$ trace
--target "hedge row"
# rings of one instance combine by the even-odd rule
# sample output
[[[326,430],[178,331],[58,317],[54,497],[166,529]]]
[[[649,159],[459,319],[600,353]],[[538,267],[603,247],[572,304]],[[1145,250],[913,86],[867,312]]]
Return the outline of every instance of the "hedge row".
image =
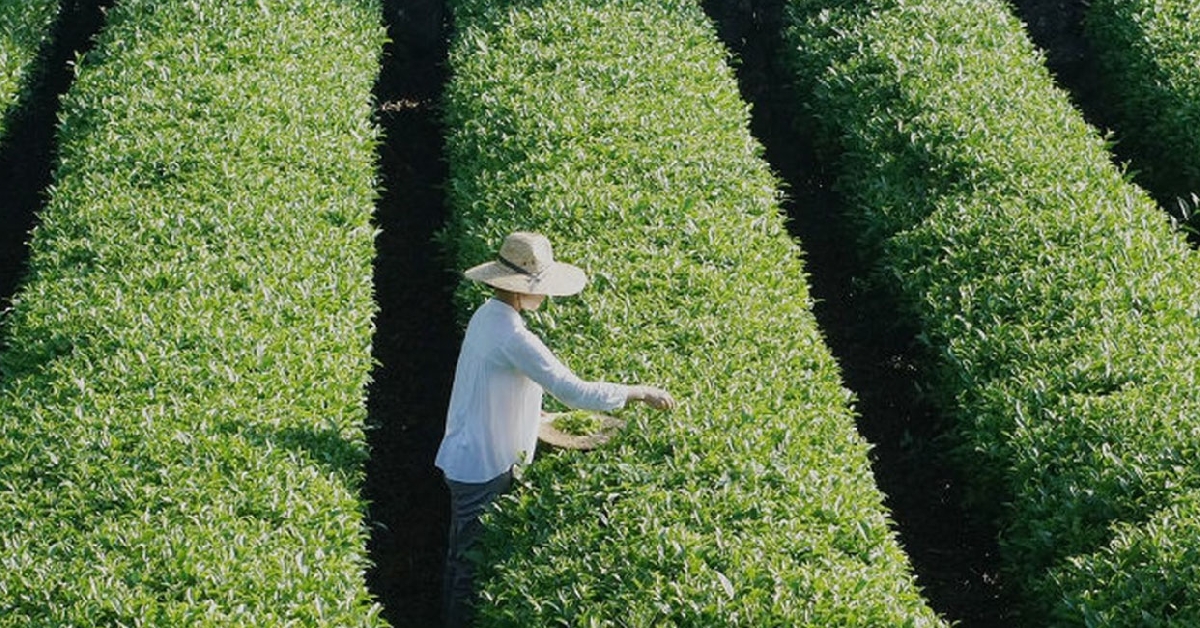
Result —
[[[891,282],[922,328],[931,356],[929,388],[958,425],[962,463],[976,481],[978,507],[999,521],[1008,580],[1029,596],[1031,619],[1052,611],[1056,625],[1083,625],[1112,608],[1139,608],[1146,614],[1115,614],[1114,624],[1165,625],[1200,612],[1194,581],[1200,539],[1193,535],[1174,540],[1184,550],[1163,545],[1163,529],[1196,530],[1195,509],[1178,504],[1176,494],[1200,488],[1200,398],[1200,261],[1151,200],[1112,166],[1103,139],[1076,113],[1003,1],[925,0],[858,2],[791,1],[786,50],[824,152],[835,162],[849,214],[862,226],[862,250],[879,264],[881,281]],[[1106,567],[1125,577],[1153,568],[1160,571],[1162,605],[1106,577]]]
[[[365,587],[364,505],[357,492],[366,448],[364,391],[371,365],[374,169],[375,141],[371,97],[383,36],[375,0],[264,0],[214,3],[123,0],[111,12],[96,49],[82,60],[76,81],[63,100],[57,166],[50,198],[32,238],[29,275],[5,320],[0,407],[0,626],[372,626],[384,624]]]
[[[504,234],[517,229],[539,230],[552,238],[558,257],[584,266],[592,280],[582,295],[549,303],[531,322],[566,362],[585,378],[660,383],[682,402],[673,415],[629,407],[621,415],[630,423],[615,441],[595,453],[546,452],[528,469],[521,489],[501,501],[484,543],[481,624],[487,626],[942,626],[922,600],[893,534],[868,462],[868,446],[856,432],[851,398],[814,322],[800,251],[784,229],[776,183],[748,131],[748,112],[710,24],[697,4],[684,0],[457,0],[446,103],[451,220],[444,234],[456,269],[491,259]],[[458,291],[464,320],[487,293],[466,283]]]
[[[50,35],[52,26],[60,10],[59,0],[0,0],[0,143],[7,135],[8,116],[27,86],[28,77],[44,44]]]
[[[1139,177],[1155,195],[1169,202],[1178,196],[1190,202],[1193,194],[1200,193],[1200,92],[1200,4],[1183,0],[1094,0],[1086,11],[1084,31],[1097,62],[1105,107],[1111,113],[1121,146],[1127,146],[1140,173]]]
[[[1070,566],[1059,575],[1061,587],[1069,593],[1064,605],[1068,612],[1058,614],[1084,626],[1192,626],[1200,624],[1200,562],[1197,558],[1200,535],[1200,491],[1189,489],[1178,494],[1169,506],[1156,513],[1141,525],[1119,525],[1109,546],[1094,554],[1073,558]]]

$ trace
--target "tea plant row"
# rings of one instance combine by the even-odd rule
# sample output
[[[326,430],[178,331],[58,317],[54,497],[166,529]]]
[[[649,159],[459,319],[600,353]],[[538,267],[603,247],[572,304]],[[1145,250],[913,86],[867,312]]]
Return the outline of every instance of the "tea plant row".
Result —
[[[1112,111],[1119,141],[1129,149],[1148,188],[1167,203],[1182,197],[1187,210],[1195,212],[1192,196],[1200,192],[1200,80],[1200,5],[1184,0],[1145,0],[1127,1],[1100,0],[1091,3],[1086,13],[1085,30],[1090,49],[1098,58],[1099,78],[1106,108]],[[1193,218],[1192,224],[1200,227],[1200,221]]]
[[[2,0],[0,4],[0,145],[7,135],[8,118],[23,92],[29,88],[28,81],[42,47],[50,36],[52,27],[60,9],[58,0]]]
[[[837,164],[838,184],[852,218],[861,226],[863,252],[878,263],[880,281],[891,283],[920,325],[929,350],[928,389],[956,422],[961,462],[975,481],[975,504],[1000,524],[1006,580],[1025,597],[1026,622],[1059,625],[1190,625],[1200,622],[1200,581],[1197,576],[1200,403],[1200,260],[1151,199],[1112,166],[1105,142],[1057,88],[1019,23],[1003,2],[974,0],[838,1],[791,0],[787,52],[826,155]]]
[[[451,3],[458,28],[451,47],[447,109],[450,221],[443,238],[458,269],[490,259],[504,234],[517,229],[544,231],[556,245],[556,255],[589,270],[591,283],[580,296],[553,300],[532,322],[564,360],[585,378],[661,383],[682,401],[673,414],[626,408],[627,427],[615,441],[595,452],[546,452],[528,469],[520,489],[501,500],[484,545],[480,626],[930,626],[943,624],[924,603],[893,534],[869,464],[867,445],[856,431],[852,401],[812,315],[801,252],[784,229],[777,184],[748,130],[748,110],[707,17],[691,0],[580,0],[534,1],[458,0]],[[463,319],[487,294],[477,286],[464,284],[457,295]]]
[[[375,0],[264,0],[241,2],[123,0],[112,10],[94,51],[81,60],[77,80],[63,99],[55,180],[31,241],[29,272],[4,320],[5,350],[0,361],[0,626],[372,626],[384,624],[362,578],[366,561],[360,478],[366,447],[364,390],[371,364],[374,160],[377,131],[371,123],[371,95],[383,39]]]

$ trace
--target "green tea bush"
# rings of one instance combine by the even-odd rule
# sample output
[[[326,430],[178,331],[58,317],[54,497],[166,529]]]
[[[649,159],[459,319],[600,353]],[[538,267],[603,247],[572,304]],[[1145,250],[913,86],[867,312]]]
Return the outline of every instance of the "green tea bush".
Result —
[[[921,330],[931,356],[927,389],[956,421],[962,463],[975,484],[975,505],[999,521],[1007,580],[1029,596],[1031,618],[1080,595],[1055,570],[1098,551],[1107,557],[1118,530],[1127,535],[1172,505],[1175,493],[1200,487],[1197,460],[1200,426],[1200,271],[1197,256],[1154,203],[1112,166],[1103,138],[1087,126],[1052,80],[1020,25],[1002,2],[956,0],[850,3],[793,0],[788,19],[788,56],[824,153],[837,162],[838,184],[852,219],[862,227],[862,251],[878,264],[880,279],[893,285]],[[1200,600],[1183,594],[1175,604],[1195,609]],[[1160,564],[1187,572],[1189,559]],[[1138,593],[1129,587],[1104,597],[1110,600]],[[1145,531],[1140,544],[1152,543],[1162,536]],[[1119,606],[1140,606],[1144,601],[1127,598]]]
[[[0,0],[0,144],[7,135],[6,127],[11,110],[27,87],[27,79],[36,62],[42,47],[51,34],[51,28],[60,9],[58,0]]]
[[[815,323],[800,250],[783,227],[777,185],[748,129],[748,111],[712,27],[697,4],[684,0],[452,1],[456,21],[446,102],[451,220],[443,235],[458,269],[490,259],[505,234],[519,228],[547,233],[559,257],[589,270],[591,283],[580,296],[549,302],[531,323],[583,378],[660,383],[682,402],[673,414],[629,408],[621,413],[629,425],[609,444],[595,452],[546,452],[527,469],[522,487],[499,502],[483,546],[481,626],[943,626],[923,601],[890,525],[868,461],[868,446],[856,432],[851,397]],[[463,284],[458,294],[464,319],[487,293],[479,286]]]
[[[1188,199],[1200,190],[1200,87],[1200,4],[1183,0],[1096,0],[1090,3],[1085,16],[1084,31],[1099,68],[1099,81],[1105,109],[1111,114],[1120,143],[1128,148],[1141,179],[1160,199],[1170,202],[1177,197]]]
[[[1200,581],[1200,493],[1190,489],[1141,526],[1119,526],[1111,544],[1096,554],[1075,557],[1054,575],[1067,596],[1055,619],[1088,626],[1164,626],[1179,627],[1200,625]]]
[[[29,274],[4,321],[5,346],[0,369],[0,625],[24,628],[59,626],[375,626],[384,624],[366,589],[361,467],[366,455],[364,391],[371,365],[376,130],[371,100],[383,35],[375,0],[263,0],[235,2],[124,0],[112,10],[94,51],[81,60],[77,80],[63,99],[57,167],[47,205],[32,236]]]

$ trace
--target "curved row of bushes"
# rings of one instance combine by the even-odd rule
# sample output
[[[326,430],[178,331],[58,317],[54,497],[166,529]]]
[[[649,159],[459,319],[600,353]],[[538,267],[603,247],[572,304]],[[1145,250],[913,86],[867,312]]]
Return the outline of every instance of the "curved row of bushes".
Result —
[[[60,10],[59,0],[22,0],[0,2],[0,145],[7,135],[6,125],[12,108],[18,101],[22,92],[28,88],[27,79],[45,42],[51,33],[51,28]]]
[[[1200,92],[1200,5],[1184,0],[1095,0],[1089,4],[1084,22],[1084,31],[1098,66],[1105,108],[1111,114],[1121,145],[1128,146],[1141,180],[1159,199],[1170,202],[1178,197],[1190,201],[1193,194],[1200,194]],[[1193,219],[1193,224],[1200,227],[1200,220]]]
[[[451,3],[458,26],[449,57],[452,74],[446,97],[452,218],[444,234],[456,269],[490,259],[505,233],[522,228],[545,232],[556,245],[556,255],[588,269],[592,281],[581,296],[549,302],[532,323],[564,360],[585,378],[660,383],[682,402],[673,415],[627,408],[628,425],[617,440],[595,453],[546,452],[527,470],[524,486],[500,502],[485,542],[481,626],[941,626],[922,600],[893,534],[868,462],[868,446],[856,432],[851,398],[814,322],[800,251],[788,236],[779,212],[777,185],[748,130],[748,112],[715,34],[700,8],[689,0],[459,0]],[[459,311],[468,315],[486,294],[476,285],[461,286]]]
[[[863,251],[878,261],[882,279],[893,284],[920,323],[931,354],[930,387],[957,423],[963,464],[976,481],[977,505],[999,519],[1009,582],[1028,595],[1030,623],[1051,616],[1055,625],[1189,625],[1200,611],[1193,577],[1200,539],[1192,534],[1165,546],[1163,529],[1196,530],[1195,508],[1178,496],[1200,488],[1200,398],[1200,261],[1151,200],[1111,165],[1104,141],[1072,108],[1004,2],[974,0],[926,0],[858,2],[791,0],[787,53],[825,151],[838,163],[839,185],[853,219],[862,225]],[[1160,569],[1155,593],[1119,586],[1109,575]],[[1152,594],[1171,601],[1164,605],[1145,597]],[[1102,615],[1114,623],[1090,623]]]
[[[371,366],[373,225],[375,141],[371,97],[383,36],[376,0],[258,0],[254,2],[170,2],[124,0],[113,9],[95,50],[82,60],[77,80],[63,99],[57,167],[50,198],[32,238],[29,275],[4,321],[5,346],[0,369],[0,626],[372,626],[384,624],[365,586],[364,506],[358,493],[364,457],[365,386]]]

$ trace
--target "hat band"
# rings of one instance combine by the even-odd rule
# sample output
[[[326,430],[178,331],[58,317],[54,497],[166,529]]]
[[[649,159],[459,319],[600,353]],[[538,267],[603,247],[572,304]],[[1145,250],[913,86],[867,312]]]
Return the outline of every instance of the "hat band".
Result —
[[[537,279],[544,273],[544,270],[539,272],[534,272],[526,269],[509,260],[503,256],[498,256],[498,261],[504,266],[514,271],[532,278]]]

